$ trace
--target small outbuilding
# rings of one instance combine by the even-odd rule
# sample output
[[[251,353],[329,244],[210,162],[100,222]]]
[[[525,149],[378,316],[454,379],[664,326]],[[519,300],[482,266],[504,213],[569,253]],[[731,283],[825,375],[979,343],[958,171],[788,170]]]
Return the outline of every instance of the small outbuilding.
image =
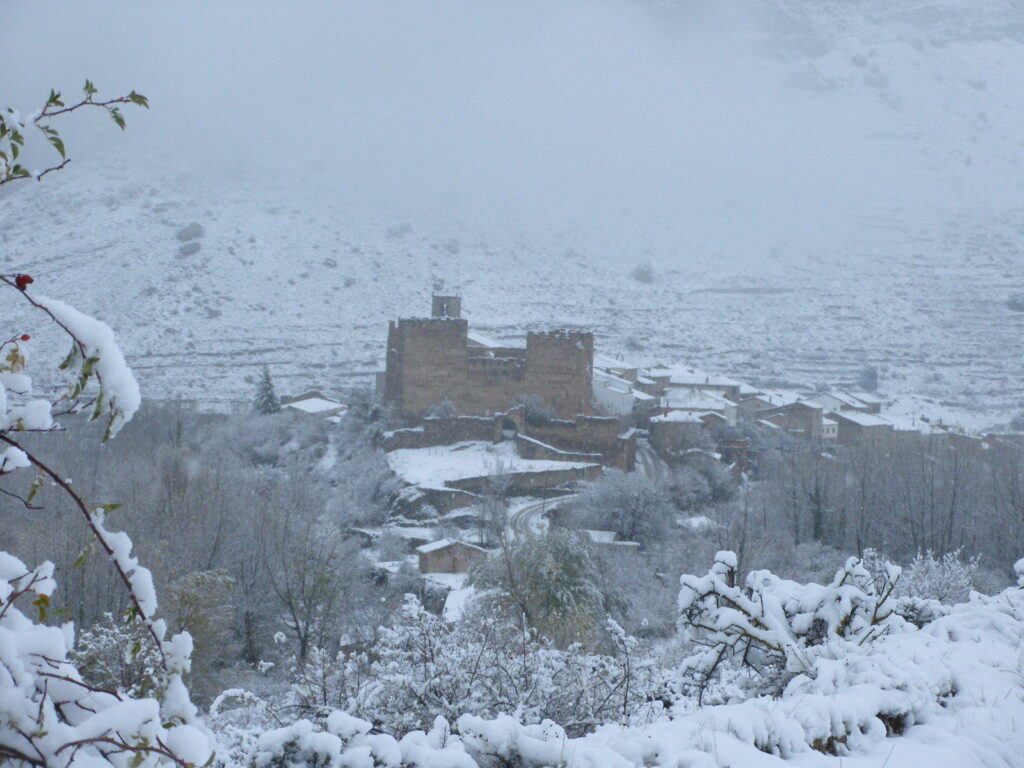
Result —
[[[447,539],[442,539],[417,547],[420,573],[466,573],[474,560],[487,554],[487,550],[481,547],[464,542]]]

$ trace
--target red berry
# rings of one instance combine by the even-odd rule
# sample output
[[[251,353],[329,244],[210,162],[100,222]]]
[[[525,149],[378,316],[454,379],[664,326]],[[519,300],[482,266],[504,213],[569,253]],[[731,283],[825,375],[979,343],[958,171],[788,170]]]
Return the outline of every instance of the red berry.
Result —
[[[34,282],[33,278],[27,274],[18,274],[15,281],[17,287],[21,290],[24,291],[28,285]]]
[[[31,337],[30,336],[29,334],[22,334],[20,338],[21,341],[25,342],[29,341]]]

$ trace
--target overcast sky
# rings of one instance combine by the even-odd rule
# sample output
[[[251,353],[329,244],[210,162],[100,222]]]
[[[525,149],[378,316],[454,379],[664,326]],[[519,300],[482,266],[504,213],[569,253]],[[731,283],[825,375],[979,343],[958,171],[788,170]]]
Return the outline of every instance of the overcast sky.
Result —
[[[1013,207],[1020,183],[994,177],[1022,148],[1021,97],[1011,86],[1014,67],[1021,62],[1021,41],[954,40],[968,32],[957,18],[885,16],[874,2],[839,4],[833,17],[816,2],[805,15],[796,3],[748,2],[372,2],[228,2],[6,3],[0,49],[1,101],[30,109],[53,85],[74,92],[87,75],[107,94],[135,88],[152,99],[150,114],[130,113],[128,136],[114,139],[98,118],[77,120],[67,128],[77,155],[156,148],[190,173],[225,167],[272,169],[299,191],[336,186],[338,194],[386,205],[453,210],[466,219],[504,218],[544,222],[564,218],[602,222],[620,215],[700,221],[710,217],[770,239],[774,232],[856,232],[850,212],[895,199],[897,206]]]

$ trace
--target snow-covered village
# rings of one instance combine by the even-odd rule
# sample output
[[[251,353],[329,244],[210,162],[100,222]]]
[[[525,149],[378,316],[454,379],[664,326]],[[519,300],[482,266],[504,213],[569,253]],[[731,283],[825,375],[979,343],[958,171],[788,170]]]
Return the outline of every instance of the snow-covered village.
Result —
[[[8,321],[0,342],[0,767],[41,768],[1022,768],[1024,761],[1024,15],[1018,0],[586,0],[420,2],[7,0],[0,12],[0,280]]]

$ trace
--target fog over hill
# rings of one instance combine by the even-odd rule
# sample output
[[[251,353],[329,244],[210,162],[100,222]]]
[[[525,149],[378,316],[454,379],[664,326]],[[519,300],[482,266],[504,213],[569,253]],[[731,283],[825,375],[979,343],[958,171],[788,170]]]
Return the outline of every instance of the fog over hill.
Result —
[[[55,87],[74,92],[88,76],[109,94],[135,88],[151,98],[151,112],[130,111],[126,136],[95,116],[74,117],[63,130],[75,161],[62,173],[0,193],[1,265],[39,275],[39,288],[104,318],[117,330],[147,395],[222,402],[250,397],[245,377],[267,362],[282,391],[338,387],[341,374],[374,370],[383,356],[386,320],[426,311],[432,287],[461,289],[472,325],[500,339],[556,324],[594,328],[600,350],[642,362],[685,361],[745,378],[809,385],[851,379],[864,364],[876,365],[884,392],[918,394],[998,420],[1024,408],[1024,316],[1008,299],[1024,292],[1024,18],[1013,0],[860,1],[700,0],[674,3],[197,3],[76,4],[8,2],[0,39],[3,102],[29,112]],[[653,282],[632,278],[634,267],[648,262]]]

